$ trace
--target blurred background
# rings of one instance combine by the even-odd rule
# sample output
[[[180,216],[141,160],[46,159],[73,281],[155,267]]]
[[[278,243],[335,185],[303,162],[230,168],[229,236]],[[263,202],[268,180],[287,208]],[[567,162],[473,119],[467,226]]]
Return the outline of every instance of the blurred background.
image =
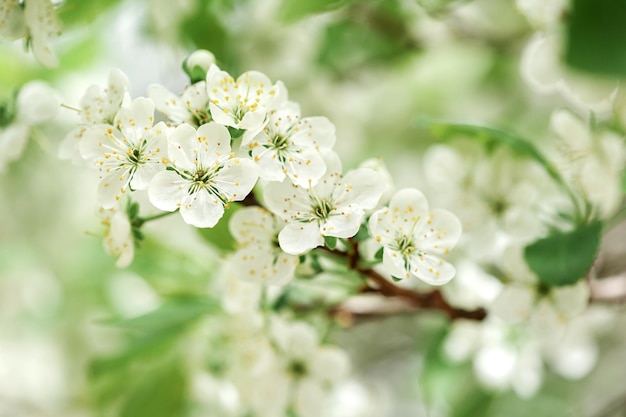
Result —
[[[549,156],[559,151],[549,124],[552,110],[563,108],[608,125],[623,136],[621,78],[626,75],[624,10],[588,12],[594,2],[575,0],[578,13],[571,14],[565,0],[543,5],[541,1],[461,0],[68,0],[54,3],[63,32],[50,41],[60,65],[46,69],[25,49],[23,40],[0,42],[0,98],[9,99],[21,85],[42,78],[57,90],[62,104],[77,107],[88,85],[105,85],[110,69],[119,68],[128,75],[131,97],[146,96],[147,86],[156,82],[179,94],[189,82],[180,65],[194,49],[210,49],[220,67],[235,75],[252,68],[286,84],[290,99],[299,103],[303,114],[327,116],[337,127],[337,148],[346,170],[373,156],[385,162],[397,188],[418,187],[426,193],[432,206],[461,211],[471,203],[453,197],[442,183],[459,177],[456,161],[424,162],[440,142],[423,125],[432,120],[498,127],[525,137]],[[170,333],[129,345],[129,335],[114,320],[137,317],[155,310],[167,300],[190,300],[211,292],[219,278],[220,251],[205,236],[175,217],[146,225],[145,238],[130,267],[121,270],[103,248],[95,195],[97,181],[94,173],[80,165],[58,159],[58,145],[79,118],[72,110],[62,107],[54,121],[33,129],[22,157],[7,164],[0,174],[0,417],[165,416],[228,416],[232,393],[217,381],[198,374],[212,353],[208,340],[212,327],[201,318],[185,328],[185,334]],[[498,371],[511,366],[497,350],[478,359],[471,354],[474,330],[460,337],[446,318],[434,312],[374,314],[337,327],[329,338],[352,357],[352,377],[334,391],[332,403],[319,416],[470,417],[561,416],[626,417],[626,309],[619,285],[615,294],[589,308],[584,320],[585,337],[571,341],[567,364],[519,365],[520,384]],[[596,269],[599,276],[624,277],[625,230],[618,217],[604,242]],[[476,270],[458,268],[469,280],[449,291],[470,294],[481,306],[493,299],[492,270]],[[458,147],[470,170],[494,154],[474,149],[471,139]],[[462,255],[473,262],[486,259],[481,231]],[[463,220],[474,233],[495,212],[471,212]],[[537,390],[524,391],[524,377],[540,381]],[[590,370],[577,372],[576,364],[591,362]],[[544,51],[548,42],[557,46],[553,56]],[[188,323],[173,312],[172,323]],[[600,38],[596,25],[611,33]],[[574,371],[568,372],[554,372],[560,365]]]

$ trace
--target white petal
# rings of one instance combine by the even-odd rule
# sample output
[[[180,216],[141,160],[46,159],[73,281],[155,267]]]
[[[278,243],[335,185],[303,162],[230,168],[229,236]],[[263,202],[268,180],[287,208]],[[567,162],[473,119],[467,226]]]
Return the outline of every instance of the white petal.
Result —
[[[209,228],[215,226],[224,214],[224,207],[222,202],[216,197],[205,190],[200,191],[187,196],[183,201],[180,212],[185,222],[199,228]]]
[[[416,255],[410,257],[411,273],[423,281],[431,285],[442,285],[450,281],[455,276],[456,270],[454,266],[432,255],[425,255],[421,257]]]
[[[256,165],[251,160],[247,159],[234,158],[226,161],[223,165],[223,167],[215,176],[213,184],[219,190],[220,194],[229,201],[241,201],[250,193],[258,178]]]
[[[58,112],[59,106],[59,100],[55,91],[45,83],[40,81],[31,81],[23,86],[19,91],[17,98],[17,116],[19,120],[29,125],[35,125],[53,119]]]
[[[348,172],[341,180],[337,190],[334,194],[338,208],[349,206],[358,207],[364,209],[369,209],[374,208],[385,190],[385,184],[374,170],[363,168]]]
[[[319,349],[315,353],[311,361],[310,367],[312,375],[320,380],[335,383],[347,376],[350,368],[350,360],[346,352],[336,347],[327,346]]]
[[[21,124],[12,124],[3,129],[0,129],[0,160],[13,161],[20,157],[24,151],[29,137],[30,130],[28,126]]]
[[[584,311],[589,303],[590,290],[586,280],[582,280],[574,285],[554,288],[550,295],[554,307],[558,314],[564,319],[571,318],[580,314]]]
[[[185,122],[190,123],[192,122],[190,113],[182,102],[181,99],[162,86],[157,84],[153,84],[148,87],[148,96],[155,104],[156,109],[173,121],[178,123]]]
[[[231,151],[230,143],[231,137],[227,128],[214,122],[210,122],[199,127],[197,131],[198,141],[197,147],[199,148],[199,159],[202,166],[207,167],[213,164],[214,161],[227,157]]]
[[[315,222],[299,222],[295,221],[287,224],[279,234],[279,243],[282,250],[289,254],[297,255],[302,254],[318,246],[323,245],[324,240],[320,232],[319,225]]]
[[[385,246],[383,253],[383,265],[387,273],[394,277],[402,279],[411,277],[410,270],[407,270],[402,256],[400,252],[391,249]]]
[[[173,211],[179,208],[184,200],[188,196],[189,181],[183,179],[178,175],[171,171],[160,171],[153,179],[148,189],[148,196],[151,203],[158,209],[166,211]]]
[[[319,342],[317,333],[312,326],[304,322],[300,322],[288,323],[281,320],[271,320],[271,333],[277,345],[284,355],[289,359],[310,359],[316,351]]]
[[[263,242],[269,245],[276,234],[274,218],[271,213],[260,207],[245,207],[235,212],[231,217],[229,223],[229,230],[237,242],[241,243],[258,242]]]
[[[588,152],[592,146],[592,142],[591,133],[588,126],[581,120],[568,111],[559,109],[554,111],[551,116],[550,123],[551,128],[562,140],[566,145],[574,151],[581,152]]]
[[[294,408],[299,417],[316,417],[320,416],[320,410],[324,408],[324,403],[329,395],[327,393],[323,388],[321,384],[316,380],[307,378],[299,382],[295,396]]]
[[[364,212],[360,210],[354,210],[354,211],[343,214],[333,211],[328,219],[320,224],[320,231],[325,236],[332,236],[342,238],[348,238],[354,236],[358,231],[363,220]]]
[[[417,226],[414,234],[417,240],[416,245],[420,250],[435,254],[446,254],[454,247],[460,238],[462,226],[460,221],[455,215],[450,212],[445,210],[437,209],[429,214],[425,223],[421,223],[421,230]]]
[[[210,102],[209,105],[210,112],[213,120],[221,125],[233,127],[238,129],[238,124],[235,120],[231,112],[227,109],[222,108],[218,106],[212,102]]]
[[[368,224],[370,234],[381,246],[387,246],[395,241],[395,227],[391,222],[393,215],[389,208],[383,208],[373,213],[370,218]]]
[[[152,126],[154,121],[154,112],[155,106],[153,100],[141,97],[134,100],[128,107],[122,107],[115,117],[115,123],[129,141],[137,146],[146,133]]]
[[[113,208],[120,201],[122,196],[126,191],[130,178],[130,168],[124,166],[123,168],[115,170],[104,177],[99,184],[98,189],[98,202],[100,206],[106,209]]]
[[[317,184],[320,178],[324,175],[326,168],[323,158],[317,152],[309,151],[305,151],[301,153],[294,153],[289,157],[285,163],[287,174],[294,184],[307,189],[311,184],[313,186]]]
[[[531,287],[516,285],[508,285],[501,293],[492,304],[490,311],[498,317],[509,323],[517,323],[528,320],[534,310],[536,295],[535,291]]]
[[[309,196],[306,190],[300,187],[295,186],[289,181],[286,180],[280,183],[274,181],[266,186],[263,194],[266,207],[279,217],[288,220],[293,216],[297,216],[298,212],[303,213],[307,213],[311,211]]]
[[[168,139],[168,154],[171,161],[177,168],[191,172],[195,170],[196,166],[194,162],[197,156],[197,131],[189,124],[183,123],[177,127],[170,135]]]

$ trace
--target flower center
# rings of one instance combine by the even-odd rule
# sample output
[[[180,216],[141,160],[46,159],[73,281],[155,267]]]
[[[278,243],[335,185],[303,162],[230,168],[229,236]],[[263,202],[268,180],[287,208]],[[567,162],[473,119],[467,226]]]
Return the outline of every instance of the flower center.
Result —
[[[416,249],[412,239],[405,235],[400,236],[402,237],[396,238],[395,243],[395,249],[400,252],[404,255],[407,256],[412,253]]]
[[[201,189],[210,188],[211,184],[211,180],[213,176],[214,172],[204,168],[201,168],[194,172],[191,178],[192,183],[191,184],[188,191],[190,195],[191,194],[195,193]]]
[[[127,155],[128,160],[131,164],[136,165],[142,164],[146,161],[141,160],[143,159],[143,154],[142,149],[138,148],[130,148],[128,151],[128,157]]]
[[[334,208],[331,202],[325,200],[319,199],[315,199],[317,200],[313,206],[313,212],[314,216],[320,220],[327,220],[331,212]]]
[[[275,135],[272,140],[273,149],[277,151],[282,151],[287,149],[289,145],[288,138],[287,136],[284,136],[280,134],[275,134]]]
[[[307,366],[306,365],[303,361],[299,360],[292,360],[287,367],[287,372],[292,376],[295,378],[299,378],[305,376],[308,372]]]

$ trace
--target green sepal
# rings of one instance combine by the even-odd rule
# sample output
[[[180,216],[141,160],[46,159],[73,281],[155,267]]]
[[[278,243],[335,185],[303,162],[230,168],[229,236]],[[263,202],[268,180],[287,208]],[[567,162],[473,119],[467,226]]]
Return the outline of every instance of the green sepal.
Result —
[[[198,228],[197,230],[204,239],[215,247],[224,251],[233,251],[236,247],[236,242],[230,233],[229,224],[230,219],[234,213],[243,207],[241,204],[230,202],[228,208],[225,208],[224,215],[213,228]]]
[[[196,65],[190,68],[187,63],[187,59],[185,59],[182,64],[182,68],[184,72],[188,75],[191,85],[203,81],[205,81],[206,77],[206,70],[200,66]]]
[[[231,126],[228,126],[228,130],[230,134],[232,139],[234,140],[242,137],[245,132],[245,129],[238,129]]]
[[[360,228],[352,239],[355,241],[360,242],[367,240],[370,236],[368,228],[366,224],[361,224]]]
[[[326,247],[332,250],[336,249],[337,245],[337,238],[332,236],[324,236],[324,242]]]
[[[398,277],[392,275],[391,277],[394,282],[399,282],[403,280],[402,278],[398,278]]]
[[[382,247],[378,249],[374,256],[374,259],[379,262],[382,262],[384,251],[384,247]]]
[[[548,236],[538,240],[527,246],[524,251],[524,257],[530,268],[536,275],[541,283],[550,286],[564,286],[574,284],[586,276],[594,261],[600,245],[602,226],[601,221],[595,221],[591,223],[566,232],[554,231]]]

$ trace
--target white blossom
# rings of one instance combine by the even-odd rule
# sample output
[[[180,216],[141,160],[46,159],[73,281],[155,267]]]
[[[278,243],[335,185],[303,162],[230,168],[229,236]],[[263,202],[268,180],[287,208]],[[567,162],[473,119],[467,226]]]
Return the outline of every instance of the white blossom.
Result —
[[[290,255],[282,251],[278,244],[278,235],[283,225],[282,221],[269,212],[259,207],[246,207],[234,213],[230,220],[229,225],[231,233],[240,246],[238,250],[233,254],[229,262],[233,271],[238,278],[259,283],[283,285],[292,279],[299,261],[298,256]]]
[[[219,69],[216,65],[212,65],[207,73],[206,84],[210,102],[209,106],[213,120],[223,125],[239,129],[254,131],[261,129],[266,120],[267,113],[272,109],[280,107],[287,100],[287,92],[282,82],[272,83],[266,75],[256,71],[248,71],[239,76],[236,80],[226,72]]]
[[[591,203],[595,205],[602,217],[608,217],[618,209],[622,201],[623,193],[621,186],[622,176],[622,171],[626,165],[626,147],[622,138],[609,131],[592,132],[588,125],[568,111],[564,110],[558,110],[553,112],[551,119],[551,129],[558,137],[565,164],[563,170],[569,178]]]
[[[19,91],[14,102],[8,102],[5,107],[0,104],[0,172],[4,170],[7,164],[18,159],[24,151],[29,137],[33,131],[33,127],[53,119],[57,114],[59,106],[59,100],[55,91],[45,83],[35,79],[23,85]]]
[[[148,89],[148,95],[155,103],[157,109],[176,125],[183,123],[187,123],[196,127],[211,121],[211,117],[209,111],[209,100],[206,88],[206,83],[201,81],[186,88],[180,98],[162,86],[157,84],[150,85]]]
[[[67,134],[61,144],[59,150],[59,157],[62,159],[70,159],[78,150],[80,141],[87,130],[91,127],[100,124],[105,124],[114,125],[115,116],[122,106],[126,106],[130,104],[130,96],[128,92],[128,78],[122,71],[115,69],[109,73],[108,81],[106,86],[92,85],[87,89],[80,102],[80,121],[78,126]]]
[[[166,126],[161,122],[153,126],[154,116],[154,104],[151,100],[144,98],[137,98],[127,107],[121,108],[115,116],[115,127],[106,124],[96,125],[85,132],[83,138],[80,142],[80,151],[83,158],[92,162],[99,171],[101,180],[98,189],[98,202],[104,209],[114,207],[128,190],[146,190],[152,179],[157,173],[166,168],[162,162],[166,148]]]
[[[327,171],[315,187],[305,188],[294,185],[288,181],[269,183],[264,191],[265,203],[271,211],[284,220],[286,224],[279,234],[279,244],[284,251],[291,254],[301,254],[323,244],[325,236],[343,238],[349,238],[356,234],[365,216],[365,210],[372,208],[376,205],[384,191],[384,186],[375,171],[365,168],[358,169],[348,172],[345,176],[341,176],[341,163],[335,153],[325,153]]]
[[[249,148],[253,159],[260,169],[260,178],[270,181],[282,181],[286,176],[296,185],[307,188],[312,185],[316,185],[326,170],[325,162],[320,152],[330,150],[335,142],[335,127],[326,117],[311,117],[301,118],[299,106],[294,103],[290,102],[284,106],[269,113],[267,125],[254,137],[246,132],[243,137],[242,148]]]
[[[455,274],[455,267],[438,257],[440,255],[447,254],[456,244],[461,234],[461,224],[457,217],[448,211],[439,209],[430,211],[426,198],[418,189],[403,189],[394,194],[388,207],[377,211],[372,215],[369,221],[369,229],[371,234],[384,249],[383,254],[383,264],[389,274],[400,279],[415,276],[431,285],[441,285],[451,280]]]
[[[173,211],[179,209],[185,222],[198,227],[213,227],[219,220],[230,202],[243,200],[250,192],[257,181],[258,175],[254,163],[247,159],[235,158],[230,149],[230,135],[226,127],[211,122],[196,129],[187,124],[180,124],[169,137],[168,153],[170,161],[168,169],[156,175],[148,191],[150,202],[160,210]]]
[[[130,265],[134,257],[134,241],[131,224],[127,214],[124,210],[118,208],[108,209],[99,208],[99,213],[102,219],[101,222],[105,227],[103,238],[103,244],[106,251],[110,255],[118,258],[116,263],[116,267],[123,268]]]

